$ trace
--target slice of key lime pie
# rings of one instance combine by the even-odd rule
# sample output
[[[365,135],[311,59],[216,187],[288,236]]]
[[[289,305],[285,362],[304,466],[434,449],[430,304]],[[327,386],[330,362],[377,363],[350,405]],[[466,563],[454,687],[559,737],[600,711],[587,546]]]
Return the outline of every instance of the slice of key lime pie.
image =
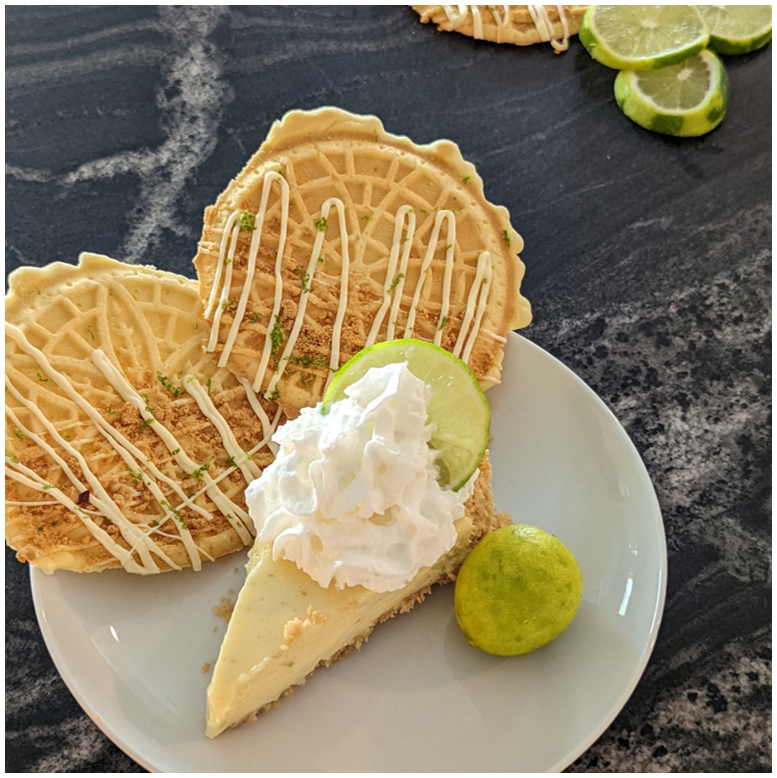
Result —
[[[208,691],[207,736],[214,737],[226,729],[251,719],[302,683],[318,665],[328,665],[360,646],[377,624],[411,608],[425,597],[433,584],[452,581],[469,550],[482,537],[511,519],[495,512],[490,489],[490,468],[485,450],[489,429],[489,408],[478,382],[462,362],[433,344],[409,340],[378,344],[358,354],[336,374],[322,403],[280,428],[273,437],[279,448],[276,459],[246,491],[246,500],[258,534],[249,556],[246,580],[235,606]]]

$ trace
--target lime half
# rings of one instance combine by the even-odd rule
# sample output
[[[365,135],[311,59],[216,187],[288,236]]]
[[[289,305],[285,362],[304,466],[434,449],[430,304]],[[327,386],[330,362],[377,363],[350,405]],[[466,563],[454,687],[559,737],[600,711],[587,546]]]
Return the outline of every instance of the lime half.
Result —
[[[761,48],[772,38],[772,9],[771,5],[741,6],[726,5],[716,6],[700,5],[698,9],[708,23],[710,31],[709,47],[722,54],[729,55],[745,54]]]
[[[457,491],[466,483],[481,463],[488,442],[490,426],[490,411],[487,400],[474,375],[462,361],[448,352],[428,342],[412,339],[401,339],[376,344],[361,351],[339,369],[332,379],[323,399],[323,413],[327,412],[331,404],[345,397],[345,389],[358,380],[371,368],[399,362],[407,363],[410,372],[430,387],[432,394],[427,406],[428,420],[436,426],[429,446],[439,452],[440,483]]]
[[[590,5],[585,13],[579,35],[581,41],[592,57],[607,66],[616,69],[652,69],[661,68],[681,62],[705,48],[709,36],[707,23],[694,6],[678,5]]]
[[[621,71],[615,79],[614,89],[616,102],[625,115],[633,121],[648,130],[679,137],[700,136],[713,130],[724,118],[728,103],[728,78],[722,63],[712,52],[706,50],[680,64],[653,71]]]

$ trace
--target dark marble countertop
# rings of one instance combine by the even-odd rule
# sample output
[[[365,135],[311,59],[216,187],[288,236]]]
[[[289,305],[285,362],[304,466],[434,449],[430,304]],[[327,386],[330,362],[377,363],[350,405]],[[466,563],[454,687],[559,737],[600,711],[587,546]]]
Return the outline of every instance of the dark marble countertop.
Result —
[[[482,174],[490,200],[506,205],[526,243],[524,292],[533,304],[534,322],[523,334],[567,364],[605,401],[625,426],[653,479],[665,521],[669,566],[666,608],[654,653],[632,697],[602,736],[569,768],[572,772],[771,771],[771,142],[772,48],[726,61],[731,91],[729,112],[721,126],[705,138],[680,140],[649,133],[628,121],[614,104],[613,72],[593,62],[577,40],[559,57],[545,44],[526,49],[488,44],[421,25],[409,7],[100,7],[18,6],[6,8],[6,270],[58,260],[74,263],[83,249],[194,276],[191,264],[204,210],[259,145],[272,122],[291,109],[332,105],[381,117],[388,131],[425,143],[441,137],[453,138]],[[133,772],[142,769],[110,742],[73,700],[49,657],[36,621],[27,569],[6,549],[6,770],[33,772]]]

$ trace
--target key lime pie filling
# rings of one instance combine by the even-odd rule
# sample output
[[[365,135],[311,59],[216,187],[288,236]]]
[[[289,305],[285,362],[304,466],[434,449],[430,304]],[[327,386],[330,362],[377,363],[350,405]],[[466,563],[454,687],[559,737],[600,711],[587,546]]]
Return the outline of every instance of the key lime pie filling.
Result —
[[[328,665],[361,645],[376,624],[410,608],[425,597],[433,584],[452,581],[473,544],[491,530],[510,522],[506,514],[497,516],[491,499],[488,458],[459,491],[440,486],[435,451],[428,446],[433,430],[426,413],[430,389],[401,362],[367,370],[364,376],[345,390],[346,397],[323,412],[322,407],[303,409],[299,417],[279,428],[272,438],[278,446],[277,459],[246,489],[246,502],[258,533],[247,563],[247,577],[235,605],[207,693],[207,737],[251,719],[302,683],[318,665]]]

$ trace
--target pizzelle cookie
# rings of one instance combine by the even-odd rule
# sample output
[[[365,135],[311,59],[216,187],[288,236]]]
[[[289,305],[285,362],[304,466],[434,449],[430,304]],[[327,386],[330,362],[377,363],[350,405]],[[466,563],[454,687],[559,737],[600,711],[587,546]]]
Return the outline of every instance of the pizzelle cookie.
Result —
[[[331,373],[366,345],[395,338],[414,337],[433,342],[463,358],[485,389],[499,382],[503,347],[508,332],[531,322],[530,305],[519,293],[524,267],[518,256],[524,242],[510,224],[508,211],[485,200],[482,180],[452,142],[442,140],[425,147],[386,132],[377,117],[354,115],[333,107],[308,112],[294,111],[275,124],[259,150],[205,214],[204,229],[194,261],[211,334],[207,347],[219,361],[269,399],[275,400],[289,417],[320,400]]]
[[[252,542],[253,527],[242,496],[246,486],[274,456],[266,441],[281,417],[276,405],[260,398],[203,350],[208,328],[202,317],[196,282],[148,267],[130,266],[96,255],[82,255],[77,267],[56,262],[44,268],[22,268],[11,274],[6,304],[6,540],[21,559],[48,571],[62,568],[84,573],[122,566],[129,572],[147,574],[189,566],[199,569],[202,561],[224,555]]]
[[[410,6],[421,15],[421,23],[436,23],[439,31],[455,31],[474,38],[499,43],[509,43],[521,46],[531,45],[540,42],[550,42],[556,53],[568,50],[568,38],[579,31],[587,5],[537,5],[517,6],[513,5],[491,6],[463,5],[428,5],[424,6]]]

